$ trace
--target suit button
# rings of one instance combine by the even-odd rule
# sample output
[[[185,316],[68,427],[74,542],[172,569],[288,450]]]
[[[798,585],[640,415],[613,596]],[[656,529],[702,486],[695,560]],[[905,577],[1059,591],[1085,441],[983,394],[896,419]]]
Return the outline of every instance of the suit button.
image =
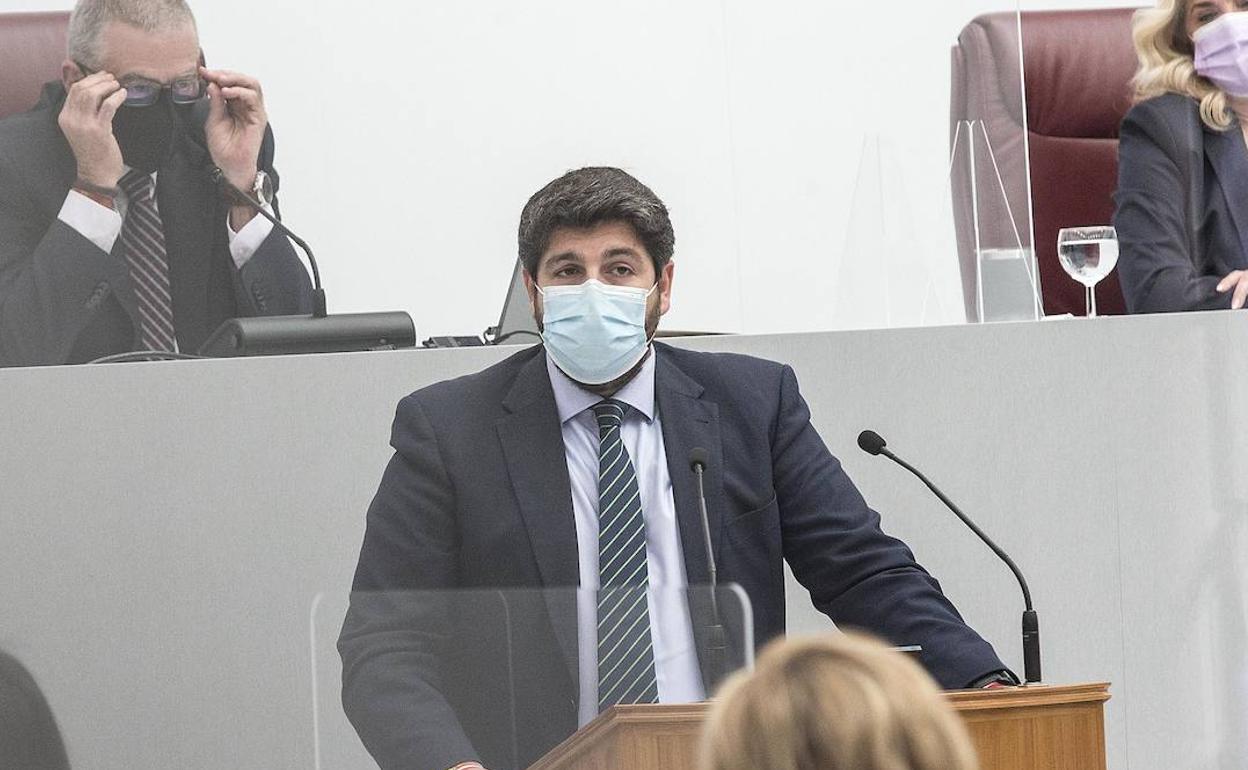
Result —
[[[85,305],[86,309],[91,310],[96,310],[101,304],[110,291],[110,285],[106,282],[101,282],[95,288],[92,294]]]

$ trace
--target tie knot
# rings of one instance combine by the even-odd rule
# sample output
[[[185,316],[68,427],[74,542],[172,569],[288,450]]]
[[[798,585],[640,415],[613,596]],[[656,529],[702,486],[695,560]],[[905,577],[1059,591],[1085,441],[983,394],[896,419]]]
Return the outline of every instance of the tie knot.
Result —
[[[620,427],[624,415],[627,409],[627,405],[612,399],[608,399],[597,404],[593,407],[601,433],[605,434],[609,431]]]
[[[149,199],[154,183],[150,175],[132,169],[123,176],[119,183],[120,188],[130,200],[141,201]]]

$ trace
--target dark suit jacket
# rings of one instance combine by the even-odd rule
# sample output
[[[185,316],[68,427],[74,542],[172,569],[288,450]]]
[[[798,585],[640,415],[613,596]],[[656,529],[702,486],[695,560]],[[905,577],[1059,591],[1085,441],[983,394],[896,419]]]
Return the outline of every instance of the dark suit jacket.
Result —
[[[1119,278],[1129,312],[1142,313],[1224,309],[1230,308],[1232,293],[1218,294],[1215,286],[1231,271],[1248,268],[1248,152],[1238,123],[1225,132],[1212,131],[1201,122],[1198,102],[1175,93],[1140,102],[1127,114],[1121,126],[1118,188],[1114,221],[1120,247]]]
[[[696,446],[711,451],[706,490],[719,579],[742,586],[752,602],[755,644],[760,645],[785,631],[783,560],[788,562],[818,608],[840,625],[869,629],[896,643],[923,645],[923,663],[944,687],[961,687],[1004,667],[988,643],[968,627],[904,544],[882,533],[879,522],[817,434],[790,367],[745,356],[688,352],[657,343],[656,391],[689,581],[704,582],[708,570],[688,453]],[[391,437],[395,452],[371,506],[354,585],[357,592],[447,589],[577,586],[577,542],[563,440],[542,346],[526,350],[480,373],[420,390],[400,402]],[[467,655],[486,633],[430,622],[449,610],[429,611],[436,601],[419,602],[407,621],[395,620],[395,600],[356,594],[339,643],[344,665],[344,705],[357,730],[382,767],[439,770],[479,756],[493,770],[526,766],[575,731],[578,693],[574,628],[555,621],[570,610],[565,599],[541,613],[538,599],[505,615],[515,651],[501,675],[466,665],[439,666],[443,652]],[[497,730],[500,719],[515,720],[516,745],[508,745]],[[515,706],[489,717],[472,707],[506,701]],[[474,616],[490,615],[490,594],[476,594]],[[505,595],[499,592],[493,615],[504,616]]]
[[[40,104],[32,111],[0,121],[0,366],[26,366],[80,363],[135,349],[138,330],[136,302],[120,241],[109,255],[57,218],[76,176],[76,161],[56,121],[66,94],[59,82],[46,86]],[[311,282],[288,241],[274,231],[240,271],[233,264],[228,245],[227,225],[228,205],[205,173],[206,153],[184,136],[169,159],[158,171],[158,205],[165,228],[177,339],[182,352],[194,353],[218,325],[231,317],[311,313]],[[277,180],[272,168],[273,141],[268,134],[259,164]]]

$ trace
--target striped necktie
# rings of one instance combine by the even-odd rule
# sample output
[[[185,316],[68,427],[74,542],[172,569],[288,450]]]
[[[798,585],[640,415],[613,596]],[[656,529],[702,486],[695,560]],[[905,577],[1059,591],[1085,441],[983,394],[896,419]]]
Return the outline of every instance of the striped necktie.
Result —
[[[659,700],[647,600],[648,574],[645,528],[635,469],[622,439],[621,426],[626,407],[620,402],[607,399],[594,407],[600,433],[599,528],[600,589],[598,599],[598,639],[599,711],[617,704],[653,703]]]
[[[154,194],[154,182],[150,174],[131,171],[122,178],[120,186],[127,199],[127,211],[120,236],[136,297],[140,323],[139,336],[140,349],[158,351],[175,351],[176,341],[165,237]]]

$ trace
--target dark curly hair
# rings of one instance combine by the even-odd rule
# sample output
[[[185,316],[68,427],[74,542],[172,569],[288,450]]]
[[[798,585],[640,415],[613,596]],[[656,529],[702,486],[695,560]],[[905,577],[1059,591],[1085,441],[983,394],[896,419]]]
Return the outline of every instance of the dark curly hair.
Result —
[[[586,228],[609,222],[626,222],[633,228],[652,260],[657,276],[674,254],[675,235],[667,208],[654,192],[631,175],[617,168],[605,167],[589,167],[569,172],[545,186],[528,201],[521,216],[518,235],[519,257],[529,275],[533,277],[555,230],[562,227]]]

